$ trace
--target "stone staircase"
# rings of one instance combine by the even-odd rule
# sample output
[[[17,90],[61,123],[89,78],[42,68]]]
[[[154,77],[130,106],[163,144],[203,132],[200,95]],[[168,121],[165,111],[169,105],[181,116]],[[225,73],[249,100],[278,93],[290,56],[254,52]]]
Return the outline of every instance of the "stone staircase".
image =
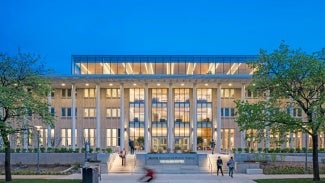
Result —
[[[183,164],[179,163],[169,163],[163,164],[159,163],[155,163],[155,161],[151,161],[151,163],[148,163],[148,159],[146,160],[142,158],[147,156],[145,155],[137,158],[136,155],[127,154],[126,159],[126,166],[122,166],[122,159],[116,153],[115,157],[110,159],[111,162],[108,162],[108,173],[131,173],[142,174],[144,170],[143,169],[144,165],[145,166],[149,167],[155,170],[158,174],[202,174],[211,173],[216,174],[217,169],[216,162],[218,156],[222,157],[223,163],[223,170],[224,174],[228,174],[228,168],[226,164],[230,157],[229,155],[219,154],[208,154],[199,157],[205,157],[203,158],[198,158],[198,163],[187,163]],[[173,153],[169,155],[174,156]]]
[[[220,156],[223,162],[223,164],[222,169],[224,174],[226,174],[230,171],[229,170],[227,166],[227,163],[231,156],[230,155],[220,154],[208,154],[207,161],[208,159],[208,165],[210,173],[216,174],[217,170],[217,166],[216,161],[217,163],[218,156]]]
[[[136,158],[135,154],[131,155],[132,154],[127,154],[126,157],[126,165],[124,166],[122,166],[122,158],[120,158],[117,154],[113,156],[117,156],[114,158],[112,158],[112,162],[108,162],[110,163],[110,166],[108,170],[109,173],[134,173],[136,170]]]

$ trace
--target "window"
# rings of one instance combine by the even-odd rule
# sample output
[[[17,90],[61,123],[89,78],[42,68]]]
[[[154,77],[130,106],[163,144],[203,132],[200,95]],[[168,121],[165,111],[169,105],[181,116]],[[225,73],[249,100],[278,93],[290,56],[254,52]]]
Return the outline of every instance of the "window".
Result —
[[[257,98],[258,96],[257,92],[255,90],[254,92],[249,90],[247,90],[246,97],[249,98]]]
[[[226,98],[234,98],[234,94],[235,90],[233,89],[221,89],[221,97]]]
[[[84,89],[84,98],[95,98],[95,89]]]
[[[300,108],[293,108],[292,111],[292,116],[295,117],[302,117],[302,109]],[[286,110],[289,115],[290,113],[290,108],[286,108],[288,109]]]
[[[85,141],[90,143],[90,146],[95,146],[95,136],[96,130],[94,129],[84,129],[84,139]]]
[[[107,144],[106,144],[108,147],[113,146],[117,146],[118,144],[118,129],[108,129],[106,130],[107,134]]]
[[[72,111],[71,113],[72,109],[73,108],[68,107],[70,108],[61,108],[61,116],[64,117],[68,117],[66,116],[71,117],[72,115]]]
[[[106,97],[109,98],[119,98],[120,96],[120,90],[118,89],[106,89]]]
[[[53,107],[51,107],[51,115],[54,116],[55,116],[55,108]]]
[[[54,98],[55,96],[54,91],[51,91],[51,97]]]
[[[85,108],[84,111],[84,117],[96,117],[96,109],[94,108]]]
[[[64,146],[71,146],[72,144],[72,129],[61,129],[61,145]],[[74,145],[77,145],[77,129],[75,129],[75,142],[76,144]]]
[[[107,108],[106,111],[106,117],[120,117],[120,109],[118,108]]]
[[[221,116],[224,117],[233,117],[235,115],[235,111],[234,108],[221,108]]]
[[[62,89],[62,98],[71,98],[71,89]]]

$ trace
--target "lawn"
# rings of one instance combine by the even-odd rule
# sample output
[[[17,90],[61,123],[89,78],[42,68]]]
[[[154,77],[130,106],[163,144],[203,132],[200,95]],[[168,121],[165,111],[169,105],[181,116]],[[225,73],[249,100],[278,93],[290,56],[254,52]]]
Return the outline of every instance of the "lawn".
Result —
[[[314,183],[312,179],[313,178],[301,178],[297,179],[293,178],[291,180],[291,178],[289,179],[265,179],[253,180],[256,181],[258,183]],[[325,183],[325,179],[321,179],[321,181],[316,183]]]
[[[50,180],[44,179],[12,179],[14,180],[10,182],[13,183],[80,183],[83,181],[81,180],[70,180],[54,179]],[[5,183],[5,181],[4,180],[0,180],[0,183]]]

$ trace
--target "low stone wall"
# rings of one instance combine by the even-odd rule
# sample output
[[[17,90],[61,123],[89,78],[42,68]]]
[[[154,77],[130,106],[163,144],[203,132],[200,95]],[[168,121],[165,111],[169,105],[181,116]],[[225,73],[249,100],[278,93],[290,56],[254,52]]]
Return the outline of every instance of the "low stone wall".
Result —
[[[169,153],[163,154],[165,153],[159,154],[136,154],[136,156],[138,163],[140,163],[144,165],[153,165],[164,164],[165,161],[167,165],[168,164],[174,164],[191,165],[195,165],[202,166],[207,157],[207,155],[205,154],[196,154],[176,153]]]
[[[42,164],[49,164],[47,165],[56,164],[84,164],[85,160],[85,154],[83,153],[40,153],[39,158],[39,163]],[[37,164],[37,153],[11,153],[11,164],[20,164],[33,165]],[[88,154],[88,158],[92,160],[95,159],[99,160],[102,162],[106,163],[108,158],[108,154],[104,153],[91,153],[93,154]],[[4,165],[4,153],[0,153],[0,165]]]
[[[237,173],[242,173],[246,174],[246,170],[249,169],[259,169],[260,167],[259,163],[258,162],[254,163],[242,162],[236,162],[236,166],[235,169]]]
[[[239,153],[235,153],[234,156],[236,162],[258,161],[264,161],[262,160],[271,161],[275,161],[294,162],[304,162],[306,157],[306,154],[304,153]],[[319,162],[325,161],[325,153],[319,153]],[[312,153],[307,153],[307,161],[310,162],[312,161]]]

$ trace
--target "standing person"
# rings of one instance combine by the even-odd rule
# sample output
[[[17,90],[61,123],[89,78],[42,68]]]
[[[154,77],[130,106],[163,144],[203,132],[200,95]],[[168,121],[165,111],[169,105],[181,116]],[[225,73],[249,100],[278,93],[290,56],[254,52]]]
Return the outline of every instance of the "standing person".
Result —
[[[221,156],[218,156],[217,163],[217,177],[219,173],[219,169],[221,171],[222,177],[224,175],[223,172],[222,168],[223,162],[221,158],[219,157]]]
[[[230,175],[233,179],[233,170],[234,172],[235,160],[234,162],[233,158],[232,156],[228,162],[227,161],[227,165],[229,168],[229,177]]]
[[[126,164],[126,151],[124,147],[122,151],[120,151],[120,155],[119,156],[121,157],[122,161],[122,166],[125,166]]]
[[[214,154],[215,142],[213,138],[210,145],[211,146],[212,154]]]
[[[130,151],[131,154],[134,154],[134,141],[131,139],[129,139],[129,143]]]

